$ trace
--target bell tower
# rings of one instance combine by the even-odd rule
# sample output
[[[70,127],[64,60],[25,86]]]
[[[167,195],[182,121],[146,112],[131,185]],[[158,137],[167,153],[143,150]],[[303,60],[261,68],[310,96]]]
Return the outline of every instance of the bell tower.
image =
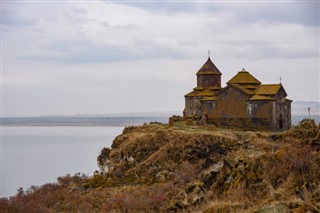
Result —
[[[217,87],[221,88],[221,76],[222,74],[210,59],[210,52],[209,50],[209,55],[207,60],[205,63],[196,74],[197,76],[197,87],[207,88],[212,87]]]

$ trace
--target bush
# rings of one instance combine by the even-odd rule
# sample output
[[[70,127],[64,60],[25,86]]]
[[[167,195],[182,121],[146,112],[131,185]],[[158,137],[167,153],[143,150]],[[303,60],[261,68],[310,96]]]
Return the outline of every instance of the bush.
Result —
[[[307,182],[315,182],[319,181],[320,175],[320,170],[319,166],[316,161],[316,157],[312,150],[311,146],[305,145],[304,146],[294,147],[290,147],[279,149],[278,152],[267,157],[265,167],[265,174],[266,178],[272,185],[275,189],[285,182],[289,176],[293,176],[295,181],[294,185],[295,184],[300,187]]]
[[[318,128],[314,120],[312,119],[302,119],[304,120],[300,121],[298,125],[294,127],[291,131],[292,136],[293,136],[300,139],[305,141],[310,139],[313,140],[316,136],[318,129]]]

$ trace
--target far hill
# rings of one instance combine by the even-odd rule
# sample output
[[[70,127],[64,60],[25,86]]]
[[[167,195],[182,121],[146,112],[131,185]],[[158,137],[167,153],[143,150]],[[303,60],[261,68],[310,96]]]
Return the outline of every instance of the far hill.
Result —
[[[34,117],[1,117],[1,125],[6,126],[118,126],[141,125],[145,123],[154,122],[160,122],[164,123],[168,122],[168,118],[173,115],[182,115],[182,111],[156,111],[152,112],[130,112],[126,113],[104,114],[86,114],[64,115],[46,115]],[[308,107],[310,107],[310,112],[311,118],[315,119],[316,123],[320,122],[320,102],[312,101],[309,102],[305,101],[293,101],[292,104],[292,124],[295,125],[301,120],[309,117],[308,112]]]
[[[295,101],[293,102],[292,103],[292,115],[308,115],[308,109],[310,106],[310,114],[313,115],[320,115],[320,102],[314,101]]]

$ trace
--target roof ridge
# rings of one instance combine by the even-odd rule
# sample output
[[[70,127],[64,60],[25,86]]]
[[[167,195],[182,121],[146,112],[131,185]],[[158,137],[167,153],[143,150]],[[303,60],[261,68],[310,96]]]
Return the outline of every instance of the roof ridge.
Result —
[[[242,93],[246,95],[251,96],[253,95],[251,91],[250,91],[244,87],[240,85],[236,84],[230,84],[218,91],[217,91],[216,95],[218,95],[222,93],[229,88],[234,88]]]
[[[217,74],[221,75],[222,74],[219,70],[211,60],[211,59],[209,56],[206,62],[205,62],[196,74],[198,75],[199,74]]]
[[[267,100],[276,100],[273,98],[265,95],[255,94],[248,100],[252,101]]]
[[[247,71],[240,71],[228,81],[227,84],[260,84],[262,83]]]

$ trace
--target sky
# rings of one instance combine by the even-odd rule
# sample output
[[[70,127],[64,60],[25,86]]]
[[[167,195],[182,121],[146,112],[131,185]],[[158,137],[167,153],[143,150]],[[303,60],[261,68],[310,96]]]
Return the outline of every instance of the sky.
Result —
[[[1,0],[1,98],[2,116],[30,116],[53,115],[96,114],[165,111],[182,111],[184,107],[184,96],[196,86],[196,73],[208,58],[208,49],[212,60],[222,73],[222,86],[239,71],[244,68],[263,83],[282,83],[290,99],[297,101],[319,101],[320,80],[319,75],[319,18],[320,4],[316,1],[243,1],[239,2],[225,1],[177,1],[171,2],[157,1],[27,1]]]

